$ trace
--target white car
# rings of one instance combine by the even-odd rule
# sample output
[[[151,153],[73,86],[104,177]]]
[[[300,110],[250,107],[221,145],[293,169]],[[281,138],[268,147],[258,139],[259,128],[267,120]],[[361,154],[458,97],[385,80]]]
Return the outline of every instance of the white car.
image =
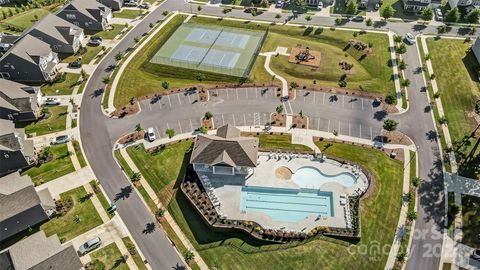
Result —
[[[443,16],[442,11],[438,8],[435,9],[435,14],[437,21],[443,21]]]
[[[407,33],[405,36],[405,39],[408,43],[413,44],[416,42],[415,39],[415,38],[411,33]]]
[[[86,242],[81,246],[80,246],[78,251],[80,255],[84,255],[89,252],[99,247],[102,243],[101,239],[98,237],[95,238],[90,240]]]
[[[323,2],[319,2],[317,8],[317,10],[322,10],[323,6]]]
[[[138,7],[142,9],[149,9],[151,6],[151,4],[147,2],[142,2],[144,3],[141,3]]]
[[[156,138],[156,137],[153,127],[151,127],[147,129],[147,137],[150,142],[154,141]]]
[[[133,1],[128,1],[127,3],[127,0],[124,4],[124,6],[129,7],[138,7],[139,4],[137,2]]]
[[[52,97],[46,97],[45,99],[44,97],[43,104],[48,105],[59,105],[61,104],[61,100],[60,98]]]
[[[54,138],[52,138],[51,143],[53,145],[55,145],[67,143],[70,141],[71,141],[71,137],[68,135],[60,135],[62,136],[58,136]]]

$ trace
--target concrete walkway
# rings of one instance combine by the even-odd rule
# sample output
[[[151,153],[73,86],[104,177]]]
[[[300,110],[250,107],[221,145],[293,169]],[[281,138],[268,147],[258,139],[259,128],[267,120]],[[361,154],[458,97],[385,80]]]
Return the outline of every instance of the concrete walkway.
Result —
[[[100,202],[96,194],[93,189],[89,183],[83,185],[88,195],[89,194],[93,194],[91,198],[90,199],[97,211],[101,218],[103,223],[106,223],[110,221],[110,219],[108,215],[103,207]]]
[[[45,183],[34,188],[38,191],[43,189],[48,188],[51,194],[55,198],[59,198],[60,194],[67,191],[89,183],[90,180],[96,179],[91,171],[90,167],[87,166],[69,174],[60,177],[54,180]]]
[[[183,245],[187,247],[193,253],[195,257],[195,261],[200,268],[204,270],[208,270],[208,267],[200,255],[193,246],[170,214],[165,206],[164,207],[155,192],[150,186],[142,174],[140,182],[150,197],[159,209],[164,209],[165,211],[164,216],[165,220],[169,223],[172,228],[181,241]],[[128,154],[125,148],[121,148],[120,151],[121,154],[130,168],[135,172],[140,172],[140,171]]]
[[[280,80],[282,84],[282,97],[288,96],[288,83],[286,79],[280,76],[273,71],[270,67],[271,56],[272,57],[277,55],[288,56],[291,54],[286,53],[286,51],[282,49],[280,48],[282,47],[277,47],[277,50],[274,52],[270,52],[260,53],[259,55],[267,57],[266,58],[264,65],[265,70],[276,79]]]

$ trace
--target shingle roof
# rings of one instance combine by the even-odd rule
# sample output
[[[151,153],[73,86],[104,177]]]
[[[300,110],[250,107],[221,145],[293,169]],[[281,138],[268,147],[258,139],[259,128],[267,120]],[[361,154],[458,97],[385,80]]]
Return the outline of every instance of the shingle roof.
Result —
[[[84,31],[81,28],[59,17],[54,14],[49,14],[41,20],[34,25],[25,35],[29,35],[36,36],[38,31],[43,33],[63,43],[72,45],[75,37],[80,35]]]
[[[107,14],[111,12],[110,8],[100,3],[95,0],[74,0],[65,6],[64,10],[76,10],[85,15],[95,20],[100,22],[102,21],[103,13],[107,13]]]
[[[36,192],[32,182],[29,176],[22,176],[17,172],[15,172],[0,178],[0,206],[0,221],[3,221],[13,216],[21,213],[40,204],[41,202],[39,197]]]
[[[217,135],[198,135],[193,149],[190,163],[215,165],[222,164],[228,165],[234,167],[241,166],[252,167],[256,166],[258,147],[258,139],[251,137],[240,137],[240,131],[234,127],[228,125],[219,128],[217,131]]]
[[[2,58],[6,58],[9,54],[13,54],[34,64],[38,64],[40,56],[46,56],[52,52],[50,45],[41,40],[30,35],[26,35],[26,36],[19,40]]]
[[[37,107],[35,100],[36,94],[40,89],[25,85],[8,80],[0,79],[0,106],[8,109],[21,112],[32,111],[36,109]]]

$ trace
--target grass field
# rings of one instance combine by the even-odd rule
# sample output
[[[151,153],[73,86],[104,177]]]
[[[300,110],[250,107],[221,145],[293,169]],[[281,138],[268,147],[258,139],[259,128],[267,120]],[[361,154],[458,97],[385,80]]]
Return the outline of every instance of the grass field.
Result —
[[[312,152],[312,149],[304,145],[298,144],[291,144],[291,139],[292,141],[291,135],[270,135],[262,134],[258,136],[259,140],[259,148],[272,151],[282,150],[291,151],[305,151]]]
[[[68,56],[61,61],[64,63],[69,63],[81,58],[81,63],[84,64],[88,64],[97,56],[100,51],[102,51],[102,46],[90,46],[88,45],[84,47],[86,50],[83,54],[78,52],[76,54]]]
[[[139,269],[140,270],[147,270],[147,269],[138,251],[136,251],[135,255],[132,256],[133,259],[136,265]],[[134,250],[136,250],[135,246],[132,241],[129,237],[125,237],[121,239],[129,251],[133,249]]]
[[[461,227],[463,235],[462,239],[462,243],[474,248],[480,248],[480,239],[477,237],[480,233],[480,198],[478,197],[462,194],[462,229]]]
[[[41,225],[41,229],[44,230],[47,236],[57,234],[59,238],[63,239],[67,241],[72,239],[102,224],[102,221],[93,204],[88,197],[84,187],[79,187],[61,194],[61,199],[64,200],[71,198],[74,204],[73,208],[64,215],[60,217],[56,217]],[[77,215],[80,220],[79,224],[74,221]]]
[[[77,140],[73,140],[72,143],[75,150],[75,155],[76,155],[80,165],[82,168],[86,166],[87,166],[87,164],[81,149],[80,144]]]
[[[202,257],[210,267],[220,269],[383,269],[388,256],[388,249],[386,253],[369,251],[374,243],[377,248],[392,244],[400,209],[400,198],[402,194],[403,164],[390,158],[381,151],[342,144],[334,144],[323,151],[327,155],[336,156],[357,162],[369,169],[376,176],[376,192],[369,198],[361,201],[362,238],[360,242],[351,246],[346,242],[338,240],[314,240],[299,246],[290,248],[286,245],[271,245],[259,242],[238,233],[219,233],[209,230],[199,218],[195,211],[182,195],[178,193],[169,206],[170,212]],[[327,142],[319,142],[318,146],[323,150]],[[361,247],[368,251],[363,255],[358,252]]]
[[[125,25],[116,24],[112,24],[113,29],[111,29],[94,33],[93,34],[93,35],[98,36],[104,39],[114,39],[125,27]]]
[[[98,250],[91,253],[90,256],[94,261],[96,259],[100,261],[105,265],[105,269],[128,270],[130,270],[126,262],[122,259],[123,254],[120,251],[115,243],[112,243]]]
[[[103,192],[102,193],[100,189],[99,192],[97,192],[95,193],[102,206],[109,217],[111,218],[114,216],[114,212],[109,212],[110,204],[107,199]],[[96,180],[93,180],[89,182],[89,183],[93,190],[95,191],[94,185]]]
[[[67,106],[54,106],[50,107],[47,107],[51,116],[47,119],[43,119],[30,124],[25,127],[25,131],[27,134],[31,134],[35,133],[37,137],[38,136],[60,131],[65,130],[66,125]]]
[[[51,146],[50,148],[52,155],[52,160],[49,161],[38,166],[32,167],[28,169],[21,174],[28,174],[32,179],[34,185],[39,185],[75,171],[75,170],[70,157],[70,153],[68,152],[67,145],[63,144],[65,145]]]
[[[44,84],[41,88],[42,93],[46,95],[71,95],[80,77],[80,74],[66,73],[65,74],[65,80],[61,82],[50,84]]]
[[[29,10],[15,15],[6,19],[0,21],[0,30],[4,32],[13,33],[17,32],[12,30],[7,28],[7,25],[10,25],[23,31],[29,28],[38,21],[50,13],[49,9],[45,7],[46,8],[38,8]]]
[[[139,16],[143,13],[143,11],[138,9],[125,9],[119,12],[113,12],[113,17],[120,18],[130,19],[134,19]]]
[[[461,141],[465,135],[469,135],[475,129],[476,125],[474,121],[468,114],[474,111],[475,102],[480,99],[480,84],[476,75],[475,76],[474,68],[479,66],[472,52],[466,52],[470,45],[462,40],[442,39],[436,40],[432,38],[428,38],[427,43],[442,102],[446,117],[448,121],[448,128],[453,141]],[[478,166],[464,166],[460,155],[470,152],[471,146],[467,146],[461,153],[456,153],[457,161],[460,165],[459,170],[460,174],[470,177],[474,177],[478,175]],[[455,72],[450,71],[455,70]]]
[[[162,203],[167,204],[172,195],[172,191],[177,180],[184,175],[184,170],[189,161],[189,153],[186,152],[191,148],[192,142],[187,141],[185,142],[181,142],[167,147],[159,153],[153,154],[146,152],[142,145],[127,148],[127,152],[157,195],[162,201]]]

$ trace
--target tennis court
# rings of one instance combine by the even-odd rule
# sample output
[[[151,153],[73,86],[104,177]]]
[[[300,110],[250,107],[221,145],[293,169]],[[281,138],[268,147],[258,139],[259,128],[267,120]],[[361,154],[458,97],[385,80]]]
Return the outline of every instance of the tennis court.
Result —
[[[263,43],[266,33],[263,31],[252,31],[234,28],[229,28],[198,24],[185,23],[181,25],[150,60],[151,63],[179,67],[229,75],[239,77],[247,77],[258,53]]]

